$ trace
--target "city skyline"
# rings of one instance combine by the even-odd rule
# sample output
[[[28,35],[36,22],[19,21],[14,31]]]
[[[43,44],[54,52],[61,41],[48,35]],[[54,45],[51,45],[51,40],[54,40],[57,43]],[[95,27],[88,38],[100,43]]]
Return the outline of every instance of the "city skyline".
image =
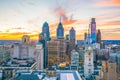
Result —
[[[44,1],[45,0],[10,0],[12,1],[6,0],[0,0],[0,13],[1,11],[0,18],[0,39],[3,40],[20,40],[23,35],[30,35],[31,39],[33,39],[38,40],[38,36],[42,31],[42,25],[43,25],[45,21],[47,21],[50,27],[50,33],[51,37],[55,37],[56,35],[56,31],[59,22],[62,21],[64,29],[65,34],[68,34],[70,29],[73,27],[76,31],[76,38],[79,39],[84,39],[84,33],[87,32],[87,28],[88,28],[90,23],[90,19],[93,17],[96,18],[96,28],[101,30],[102,39],[104,40],[108,39],[109,40],[120,40],[120,1],[118,0],[97,0],[99,1],[91,0],[87,1],[81,0],[62,0],[60,1],[56,0],[52,1],[48,0]],[[61,20],[60,19],[61,16]]]

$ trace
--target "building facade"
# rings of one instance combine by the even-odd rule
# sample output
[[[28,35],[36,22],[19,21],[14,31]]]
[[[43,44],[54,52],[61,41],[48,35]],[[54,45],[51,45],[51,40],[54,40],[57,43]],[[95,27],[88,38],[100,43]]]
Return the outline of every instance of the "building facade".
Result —
[[[94,71],[93,56],[92,43],[92,42],[90,34],[90,27],[88,33],[85,43],[85,47],[84,60],[84,75],[87,79],[91,74],[92,76],[92,74]]]
[[[70,53],[75,47],[76,36],[76,32],[73,27],[72,27],[69,32],[70,36]]]
[[[60,47],[59,49],[60,45],[59,44],[61,43],[58,41],[56,41],[52,39],[52,40],[47,42],[48,50],[48,67],[52,67],[53,64],[58,64],[59,62]]]
[[[64,36],[64,29],[62,24],[61,21],[58,25],[56,32],[56,37],[59,38],[63,38]]]
[[[71,52],[71,69],[73,69],[77,70],[79,65],[79,53],[77,52],[73,49]]]
[[[91,21],[91,25],[90,23],[91,29],[91,34],[92,42],[95,43],[96,43],[96,25],[95,18],[92,18]]]
[[[97,34],[97,43],[101,44],[101,33],[100,29],[98,29]]]
[[[43,47],[42,43],[38,43],[36,46],[36,56],[37,54],[36,59],[37,65],[36,69],[40,70],[44,69],[44,64],[43,66],[44,62],[44,54]]]
[[[10,59],[11,55],[9,54],[11,54],[10,50],[11,48],[7,45],[0,45],[0,64],[3,64],[1,63],[6,62]]]
[[[65,62],[66,50],[66,40],[64,38],[60,38],[58,39],[52,39],[51,41],[47,42],[48,50],[48,64],[50,68],[53,64],[59,64],[63,62]]]
[[[22,44],[16,43],[14,45],[14,49],[13,53],[12,58],[18,58],[22,59],[31,58],[35,58],[35,54],[34,56],[35,52],[35,44],[31,44],[30,41],[30,37],[26,35],[25,34],[22,38]]]
[[[102,64],[102,68],[99,73],[99,76],[96,77],[96,80],[119,80],[120,79],[120,75],[117,71],[117,66],[116,62],[109,62],[103,61]]]
[[[47,45],[46,34],[44,33],[40,33],[39,36],[39,42],[43,44],[44,54],[44,68],[46,68],[48,64],[48,49]]]

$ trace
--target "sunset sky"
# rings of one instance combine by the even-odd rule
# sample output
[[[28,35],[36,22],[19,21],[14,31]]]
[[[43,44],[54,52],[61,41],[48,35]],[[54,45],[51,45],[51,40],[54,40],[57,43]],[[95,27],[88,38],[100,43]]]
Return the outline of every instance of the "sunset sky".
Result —
[[[84,32],[87,32],[87,29],[90,22],[90,20],[92,17],[96,18],[97,29],[101,29],[102,35],[102,39],[107,40],[105,39],[116,40],[120,40],[120,0],[0,0],[0,40],[17,40],[21,39],[21,36],[25,34],[31,36],[31,39],[38,39],[38,35],[41,31],[43,23],[46,21],[49,23],[50,27],[51,38],[52,36],[53,38],[56,34],[56,29],[59,22],[60,16],[62,17],[62,21],[64,26],[65,32],[65,34],[68,34],[71,27],[74,27],[76,31],[76,35],[77,39],[83,39],[83,36]]]

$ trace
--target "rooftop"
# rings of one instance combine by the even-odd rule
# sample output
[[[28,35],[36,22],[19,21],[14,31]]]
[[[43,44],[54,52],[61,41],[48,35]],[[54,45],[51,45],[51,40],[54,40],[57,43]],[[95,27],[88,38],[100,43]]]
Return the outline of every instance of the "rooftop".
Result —
[[[77,71],[63,71],[61,72],[62,71],[58,72],[58,77],[59,75],[60,80],[82,80],[82,79]]]

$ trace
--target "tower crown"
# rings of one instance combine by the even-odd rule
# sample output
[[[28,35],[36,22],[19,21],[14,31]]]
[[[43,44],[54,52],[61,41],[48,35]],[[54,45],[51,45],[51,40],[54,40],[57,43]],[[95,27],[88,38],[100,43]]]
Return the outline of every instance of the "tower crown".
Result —
[[[58,29],[63,29],[63,26],[61,22],[58,24]]]
[[[49,25],[46,21],[43,25],[42,29],[42,33],[44,33],[46,35],[45,38],[48,42],[50,39],[50,34],[49,29]]]
[[[58,25],[57,30],[57,38],[63,38],[64,36],[64,29],[62,24],[61,21]]]

